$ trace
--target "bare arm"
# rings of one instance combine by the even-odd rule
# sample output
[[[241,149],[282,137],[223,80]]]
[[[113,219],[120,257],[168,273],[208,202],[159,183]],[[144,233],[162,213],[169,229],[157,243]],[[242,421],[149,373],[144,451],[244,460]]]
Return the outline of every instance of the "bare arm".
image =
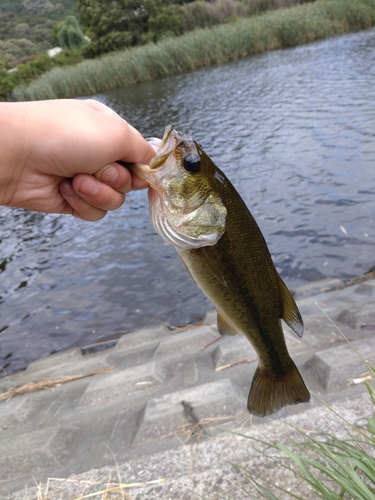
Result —
[[[121,206],[125,199],[125,194],[132,189],[140,189],[147,186],[139,179],[115,161],[148,163],[155,153],[153,149],[143,138],[139,132],[108,107],[94,100],[52,100],[48,101],[13,103],[0,103],[0,204],[48,213],[64,213],[88,220],[98,220],[104,217],[108,210],[113,210]]]

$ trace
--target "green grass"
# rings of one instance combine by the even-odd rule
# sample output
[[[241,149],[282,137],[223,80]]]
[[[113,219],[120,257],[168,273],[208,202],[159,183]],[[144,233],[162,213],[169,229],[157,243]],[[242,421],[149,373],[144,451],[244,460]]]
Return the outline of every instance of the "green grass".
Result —
[[[274,49],[290,47],[348,32],[368,28],[375,25],[375,0],[319,0],[314,3],[310,3],[287,9],[282,9],[208,29],[200,29],[176,38],[169,38],[157,44],[135,48],[94,60],[86,60],[76,66],[53,69],[33,82],[26,88],[16,88],[12,94],[12,100],[32,100],[73,97],[98,93],[115,88],[128,86],[139,82],[195,70],[202,67],[223,63]]]
[[[363,427],[355,426],[346,420],[325,403],[320,400],[330,411],[333,418],[339,419],[348,438],[340,439],[334,435],[326,434],[319,439],[310,436],[304,431],[292,427],[292,431],[299,431],[300,439],[289,439],[287,443],[280,442],[272,443],[251,439],[258,442],[262,447],[259,451],[262,456],[267,457],[271,455],[273,460],[277,461],[279,466],[290,472],[296,477],[300,484],[304,484],[313,493],[313,498],[327,500],[374,500],[375,496],[375,414],[367,420],[367,424]],[[269,486],[269,479],[255,476],[251,471],[238,464],[232,465],[243,475],[252,490],[242,489],[249,499],[260,498],[270,500],[293,499],[304,500],[297,490],[288,491],[286,486]],[[362,361],[367,371],[375,378],[375,368],[362,358],[360,354],[352,347]],[[366,382],[367,389],[375,411],[375,389],[370,383]],[[349,341],[332,321],[326,315],[329,320],[350,345]],[[257,492],[259,496],[255,497],[253,492]]]

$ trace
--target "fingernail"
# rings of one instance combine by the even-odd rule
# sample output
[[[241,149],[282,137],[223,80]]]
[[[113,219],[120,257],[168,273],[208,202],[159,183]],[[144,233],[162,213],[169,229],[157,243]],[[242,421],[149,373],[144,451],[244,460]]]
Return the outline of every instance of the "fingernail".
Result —
[[[86,176],[82,179],[81,183],[79,187],[79,191],[84,194],[91,196],[96,194],[98,192],[99,188],[99,183],[97,180],[90,176]]]
[[[109,165],[103,172],[101,176],[101,180],[108,183],[112,183],[116,181],[118,177],[119,174],[117,168],[113,165]]]
[[[67,196],[75,196],[75,193],[72,187],[71,181],[65,180],[63,181],[62,181],[60,185],[60,189],[63,194]]]

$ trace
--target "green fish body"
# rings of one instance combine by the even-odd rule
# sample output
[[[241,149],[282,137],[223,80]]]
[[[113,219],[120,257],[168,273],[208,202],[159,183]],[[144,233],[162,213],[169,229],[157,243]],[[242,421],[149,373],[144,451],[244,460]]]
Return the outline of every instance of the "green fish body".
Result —
[[[171,128],[167,127],[157,154],[151,161],[150,166],[135,165],[134,172],[150,183],[149,195],[151,220],[156,230],[168,243],[173,244],[196,284],[216,306],[218,315],[218,329],[222,335],[234,335],[242,332],[253,346],[259,357],[259,364],[254,375],[248,399],[249,413],[260,416],[268,415],[287,405],[310,401],[310,394],[287,349],[281,324],[281,318],[301,337],[303,333],[303,322],[292,295],[278,274],[263,236],[254,218],[231,183],[193,139]]]

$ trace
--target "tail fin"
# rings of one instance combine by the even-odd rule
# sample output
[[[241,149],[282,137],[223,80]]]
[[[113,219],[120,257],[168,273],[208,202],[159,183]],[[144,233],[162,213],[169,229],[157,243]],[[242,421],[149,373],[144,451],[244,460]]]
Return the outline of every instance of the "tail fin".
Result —
[[[251,414],[263,417],[279,410],[286,405],[291,405],[310,401],[310,394],[297,368],[291,359],[291,367],[283,376],[276,376],[271,372],[262,367],[258,366],[255,372],[248,398],[248,409]]]

